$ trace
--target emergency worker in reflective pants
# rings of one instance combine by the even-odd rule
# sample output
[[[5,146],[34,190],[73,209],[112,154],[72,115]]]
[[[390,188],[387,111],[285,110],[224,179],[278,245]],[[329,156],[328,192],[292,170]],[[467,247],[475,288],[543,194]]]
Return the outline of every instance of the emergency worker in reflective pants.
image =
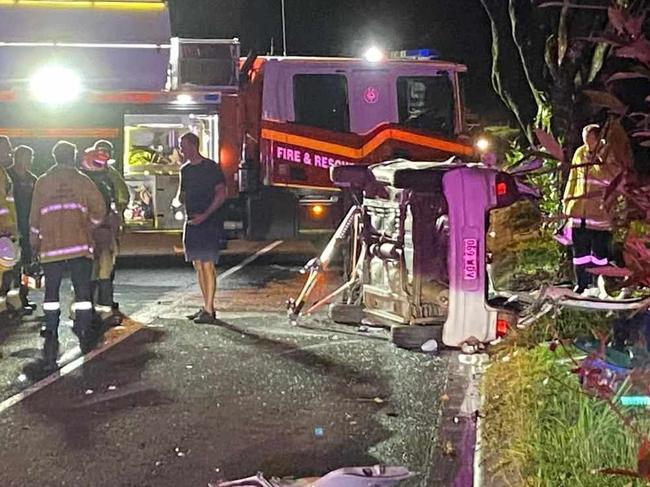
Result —
[[[60,140],[54,147],[52,153],[55,165],[37,180],[34,190],[30,220],[31,241],[34,253],[40,256],[45,278],[45,294],[43,308],[46,322],[41,331],[42,336],[50,340],[58,338],[58,328],[61,308],[59,293],[64,272],[70,272],[75,296],[73,330],[79,339],[82,351],[87,353],[96,337],[92,330],[91,278],[94,254],[92,232],[104,220],[106,209],[102,195],[92,181],[75,167],[77,151],[76,145]]]
[[[93,232],[94,248],[94,256],[92,278],[92,294],[95,311],[101,320],[110,325],[116,325],[120,323],[119,315],[113,313],[113,284],[112,279],[117,253],[117,235],[121,222],[117,212],[116,191],[108,173],[108,153],[89,147],[80,162],[81,171],[91,179],[102,195],[106,209],[106,213],[102,222]]]
[[[127,207],[130,199],[129,189],[122,175],[114,166],[115,160],[113,159],[114,147],[112,143],[108,140],[100,139],[95,142],[92,149],[103,153],[107,156],[108,160],[106,167],[106,176],[112,188],[114,208],[119,218],[120,227],[122,226],[122,222],[124,211]],[[115,240],[115,255],[119,254],[119,228]],[[115,266],[113,265],[110,281],[112,287],[115,280]],[[112,307],[116,313],[119,309],[119,304],[113,300]],[[113,296],[113,290],[110,295]]]
[[[563,199],[564,214],[568,216],[572,235],[573,263],[575,272],[576,284],[575,292],[595,297],[604,292],[593,286],[595,279],[587,269],[609,265],[612,234],[612,223],[609,215],[604,206],[604,197],[606,190],[614,176],[614,166],[603,159],[604,143],[601,139],[599,125],[587,125],[583,130],[584,145],[577,149],[574,155]]]
[[[33,190],[37,178],[30,170],[34,156],[34,151],[29,146],[20,145],[14,151],[14,164],[9,168],[8,172],[13,182],[13,189],[17,219],[17,226],[21,252],[20,262],[15,269],[15,285],[19,286],[21,303],[25,314],[31,314],[37,306],[28,299],[29,287],[22,283],[22,275],[27,273],[33,261],[30,243],[29,220]]]
[[[0,136],[0,239],[2,239],[2,248],[0,248],[0,259],[4,260],[11,261],[11,255],[1,255],[5,253],[13,254],[12,248],[17,236],[15,208],[12,191],[12,182],[6,170],[12,164],[12,150],[10,140],[4,136]],[[0,261],[0,312],[3,312],[16,306],[17,303],[12,302],[11,292],[18,296],[18,290],[11,290],[14,277],[13,270],[13,266],[8,263],[5,265]]]

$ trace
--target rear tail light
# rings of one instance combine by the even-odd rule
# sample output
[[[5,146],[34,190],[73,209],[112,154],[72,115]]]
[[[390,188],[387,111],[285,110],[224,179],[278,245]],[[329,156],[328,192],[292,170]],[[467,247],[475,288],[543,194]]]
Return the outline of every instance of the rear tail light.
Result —
[[[505,336],[508,330],[508,321],[502,318],[498,318],[497,321],[497,327],[496,334],[497,338],[501,338]]]
[[[497,207],[503,207],[508,206],[516,202],[519,197],[516,183],[511,176],[503,173],[496,174],[494,190],[496,198]]]
[[[497,315],[496,330],[496,334],[497,338],[501,338],[505,336],[511,328],[513,328],[516,326],[517,318],[515,314],[508,312],[499,312]]]

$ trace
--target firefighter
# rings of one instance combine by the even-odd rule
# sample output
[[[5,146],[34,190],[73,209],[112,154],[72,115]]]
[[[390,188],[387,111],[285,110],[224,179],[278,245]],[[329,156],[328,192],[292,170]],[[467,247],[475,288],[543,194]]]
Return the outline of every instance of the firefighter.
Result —
[[[116,190],[110,177],[108,169],[109,154],[102,150],[92,148],[87,149],[80,163],[82,172],[90,178],[102,195],[106,209],[106,213],[102,222],[93,232],[95,250],[93,263],[92,282],[94,309],[101,321],[110,325],[116,325],[120,323],[119,315],[113,310],[113,283],[112,279],[117,253],[117,236],[121,222],[117,212]]]
[[[28,146],[20,145],[14,151],[14,164],[9,168],[8,172],[13,182],[13,190],[17,220],[17,227],[21,253],[20,263],[16,268],[15,284],[19,286],[21,303],[26,315],[33,313],[36,305],[28,300],[28,286],[22,283],[22,275],[27,274],[33,261],[31,248],[29,240],[29,219],[33,190],[37,177],[30,171],[34,156],[34,150]]]
[[[102,195],[91,180],[75,168],[77,149],[75,145],[65,141],[59,141],[52,150],[55,165],[37,180],[34,190],[30,220],[30,229],[32,249],[40,257],[45,277],[45,294],[43,307],[45,318],[45,324],[40,331],[45,340],[57,341],[59,320],[61,310],[59,295],[61,281],[64,273],[70,271],[75,297],[73,330],[79,339],[82,351],[86,352],[91,348],[95,337],[91,327],[92,319],[91,284],[93,249],[92,230],[103,221],[106,210]]]
[[[12,192],[12,182],[7,172],[12,163],[12,149],[10,139],[5,136],[0,136],[0,237],[2,241],[2,251],[9,255],[0,255],[3,262],[0,265],[0,312],[8,310],[16,310],[20,307],[19,303],[14,302],[14,298],[18,296],[17,291],[11,288],[14,278],[15,243],[17,235],[15,208]]]
[[[130,198],[129,188],[122,175],[114,166],[115,159],[113,159],[114,147],[112,143],[107,140],[101,139],[96,141],[93,147],[95,150],[102,151],[107,155],[108,159],[107,172],[108,178],[112,184],[114,200],[116,206],[116,210],[119,217],[121,227],[124,216],[124,212],[129,204]],[[119,230],[116,239],[116,255],[119,254]],[[113,286],[115,279],[115,268],[113,265],[113,270],[111,274],[111,286]],[[119,309],[119,303],[113,301],[112,306],[116,313]]]
[[[127,206],[130,198],[129,193],[129,188],[120,172],[114,167],[114,161],[113,157],[114,147],[110,141],[101,139],[95,142],[92,149],[104,152],[108,158],[107,173],[113,187],[115,196],[115,202],[117,206],[117,210],[120,216]]]
[[[600,138],[600,126],[593,124],[585,126],[582,133],[584,145],[578,148],[574,155],[563,199],[564,213],[569,219],[572,237],[573,261],[576,283],[575,292],[592,297],[597,297],[604,292],[595,287],[593,275],[587,271],[592,268],[605,266],[609,264],[612,235],[612,222],[604,206],[604,194],[613,177],[613,166],[603,159],[604,143]]]

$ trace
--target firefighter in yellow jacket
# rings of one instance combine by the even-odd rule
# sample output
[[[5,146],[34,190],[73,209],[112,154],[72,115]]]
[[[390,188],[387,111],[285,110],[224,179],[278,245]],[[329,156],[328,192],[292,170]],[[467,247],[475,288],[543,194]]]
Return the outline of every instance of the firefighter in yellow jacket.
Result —
[[[45,295],[43,307],[46,322],[40,334],[47,339],[57,339],[60,311],[59,289],[64,272],[70,272],[75,295],[73,330],[79,338],[82,351],[87,351],[95,338],[91,329],[92,316],[91,287],[91,278],[93,263],[93,248],[92,229],[103,221],[106,210],[102,195],[91,180],[75,168],[77,149],[75,145],[61,140],[54,147],[52,153],[56,165],[38,179],[34,189],[30,221],[30,232],[34,253],[40,256],[45,278]]]
[[[12,184],[11,180],[6,170],[12,163],[12,149],[10,141],[6,136],[0,136],[0,237],[5,237],[11,240],[3,241],[3,253],[14,254],[17,247],[14,245],[17,237],[15,206],[13,201]],[[11,293],[18,295],[17,290],[11,290],[11,286],[14,278],[12,265],[15,260],[16,255],[2,255],[0,258],[0,312],[13,307],[21,308],[15,303],[11,303]]]
[[[584,145],[577,149],[574,155],[563,200],[564,214],[568,216],[572,234],[573,262],[577,284],[574,291],[596,296],[598,291],[593,285],[594,279],[587,269],[609,265],[612,234],[612,224],[610,216],[604,207],[604,195],[615,174],[615,167],[603,159],[605,152],[604,141],[601,140],[599,125],[588,125],[583,130]]]

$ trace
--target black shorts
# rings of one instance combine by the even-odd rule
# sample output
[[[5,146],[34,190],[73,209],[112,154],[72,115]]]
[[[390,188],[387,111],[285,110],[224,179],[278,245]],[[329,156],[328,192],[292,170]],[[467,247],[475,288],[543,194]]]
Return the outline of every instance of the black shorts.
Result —
[[[217,222],[205,222],[200,225],[190,225],[186,223],[184,228],[183,241],[186,261],[191,262],[196,261],[211,262],[218,263],[221,249],[221,242],[222,226]]]

